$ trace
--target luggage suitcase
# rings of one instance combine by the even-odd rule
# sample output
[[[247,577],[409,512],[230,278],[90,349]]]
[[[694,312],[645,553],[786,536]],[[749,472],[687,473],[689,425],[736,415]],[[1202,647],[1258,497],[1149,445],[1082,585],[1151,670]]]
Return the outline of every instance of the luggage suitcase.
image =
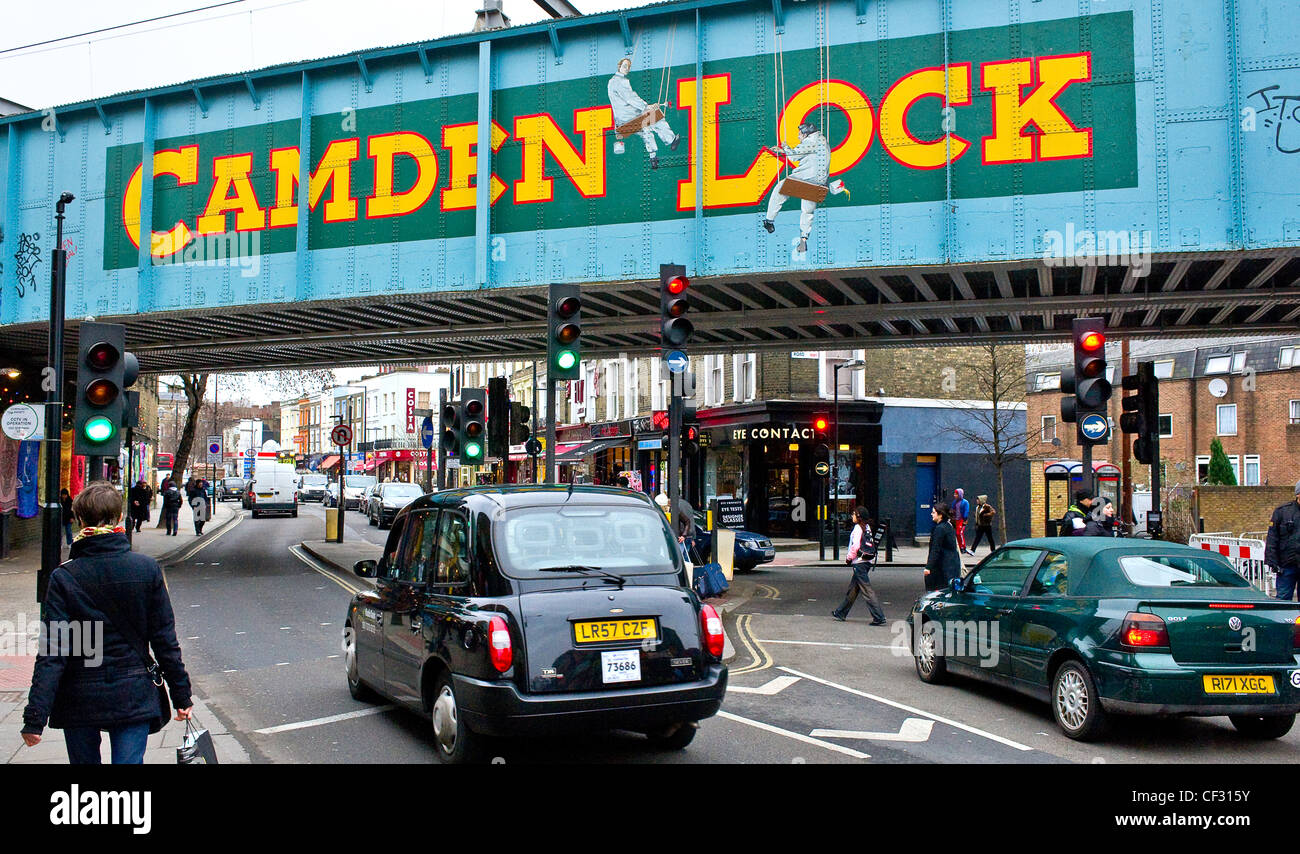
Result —
[[[658,106],[653,105],[636,117],[623,124],[616,127],[616,133],[622,137],[630,136],[654,125],[663,119],[664,115]]]
[[[784,196],[797,198],[814,202],[819,204],[825,201],[829,187],[793,178],[785,178],[778,193]]]

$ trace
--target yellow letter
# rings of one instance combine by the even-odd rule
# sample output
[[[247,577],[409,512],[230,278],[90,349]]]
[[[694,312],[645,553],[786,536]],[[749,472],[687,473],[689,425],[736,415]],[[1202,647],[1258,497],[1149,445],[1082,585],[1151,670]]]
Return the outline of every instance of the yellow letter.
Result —
[[[430,143],[423,135],[408,130],[369,137],[368,156],[375,161],[374,193],[367,201],[366,217],[402,216],[408,214],[422,206],[432,195],[437,179],[437,160]],[[409,156],[417,162],[417,177],[411,188],[404,192],[394,193],[394,162],[397,155]]]
[[[546,155],[548,151],[584,198],[604,197],[606,190],[604,132],[614,126],[611,106],[577,109],[574,114],[574,130],[583,135],[583,153],[581,157],[566,135],[547,113],[515,117],[514,134],[523,144],[521,178],[514,183],[516,203],[551,201],[553,197],[553,179],[544,175]]]
[[[269,212],[269,227],[274,228],[297,225],[298,217],[297,204],[294,191],[297,185],[299,174],[299,151],[296,146],[279,149],[273,149],[270,153],[270,167],[276,174],[275,205]]]
[[[970,148],[970,143],[960,136],[952,133],[950,146],[946,136],[927,142],[916,138],[907,128],[907,112],[916,101],[925,97],[945,98],[945,70],[941,67],[920,69],[910,73],[896,81],[882,99],[879,118],[881,139],[887,153],[900,164],[918,169],[932,169],[942,167],[946,162],[958,160]],[[970,105],[970,63],[948,66],[947,85],[948,105]]]
[[[1054,101],[1072,83],[1091,79],[1089,53],[1076,54],[985,63],[982,67],[982,89],[993,91],[993,134],[982,140],[983,162],[987,164],[1025,162],[1091,156],[1093,131],[1075,127]],[[1040,133],[1026,135],[1022,132],[1032,122]],[[1020,90],[1026,86],[1035,86],[1028,97],[1022,100]]]
[[[171,175],[176,178],[178,187],[197,183],[198,157],[198,145],[154,152],[154,176]],[[123,220],[129,239],[138,249],[140,242],[140,218],[142,187],[142,165],[134,171],[124,193],[123,202]],[[178,221],[169,232],[151,232],[150,248],[151,256],[165,257],[180,251],[191,240],[191,233],[184,221]]]
[[[350,195],[351,167],[359,152],[359,139],[349,138],[330,142],[316,169],[309,177],[309,208],[316,209],[327,184],[332,184],[332,193],[324,208],[324,222],[354,221],[357,216],[357,203]]]
[[[679,79],[677,90],[677,104],[688,111],[689,132],[684,135],[688,138],[690,149],[688,178],[679,181],[677,210],[695,209],[696,185],[702,160],[704,179],[703,203],[705,208],[754,205],[759,203],[777,176],[781,162],[769,154],[758,154],[743,175],[723,176],[718,175],[719,126],[717,116],[719,105],[730,102],[730,74],[704,76],[703,82],[703,135],[702,154],[695,129],[699,120],[696,101],[696,79]]]
[[[476,191],[474,183],[477,172],[477,156],[475,152],[477,141],[477,122],[443,126],[441,145],[450,151],[448,184],[441,192],[441,207],[442,211],[469,209],[476,206]],[[491,123],[491,150],[497,152],[509,135],[494,119]],[[491,176],[491,202],[493,205],[506,189],[505,184],[494,172]]]
[[[226,232],[226,211],[236,211],[235,231],[258,231],[266,226],[266,216],[259,204],[249,178],[252,166],[252,154],[241,154],[215,158],[213,168],[215,181],[203,215],[197,221],[198,230],[202,235]],[[230,197],[233,188],[235,195]]]

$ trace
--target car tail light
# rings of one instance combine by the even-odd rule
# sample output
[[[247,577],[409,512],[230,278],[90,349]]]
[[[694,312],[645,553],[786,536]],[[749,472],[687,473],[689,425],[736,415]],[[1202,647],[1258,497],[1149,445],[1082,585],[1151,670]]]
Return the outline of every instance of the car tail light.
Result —
[[[1153,614],[1130,612],[1126,616],[1120,631],[1120,640],[1122,645],[1134,648],[1145,648],[1166,647],[1170,644],[1166,625],[1163,619]]]
[[[1293,634],[1293,648],[1300,651],[1300,616],[1297,616],[1294,623]]]
[[[512,641],[507,623],[501,616],[493,616],[489,624],[489,651],[492,664],[498,672],[503,673],[510,669],[513,659]]]
[[[724,636],[722,626],[722,620],[712,605],[706,603],[701,605],[700,620],[702,641],[707,652],[713,657],[718,659],[722,657],[724,649]]]

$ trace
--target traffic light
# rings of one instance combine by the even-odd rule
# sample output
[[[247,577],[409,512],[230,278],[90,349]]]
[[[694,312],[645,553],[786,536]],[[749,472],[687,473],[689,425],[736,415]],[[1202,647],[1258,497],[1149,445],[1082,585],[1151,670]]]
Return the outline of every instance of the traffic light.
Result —
[[[487,420],[488,442],[488,455],[504,460],[508,457],[509,451],[510,404],[505,376],[489,378],[488,393],[488,416]]]
[[[529,439],[531,435],[530,421],[531,417],[531,408],[519,402],[512,402],[510,406],[510,444],[517,445],[525,444]]]
[[[1122,379],[1122,389],[1136,391],[1136,394],[1123,397],[1121,403],[1123,411],[1120,417],[1121,432],[1138,435],[1133,444],[1133,453],[1138,462],[1145,465],[1152,465],[1159,457],[1159,409],[1158,384],[1153,361],[1145,361],[1137,363],[1137,372]]]
[[[485,458],[485,444],[486,390],[482,388],[466,388],[461,391],[460,419],[458,441],[460,463],[467,465],[481,464]]]
[[[1076,423],[1078,443],[1092,445],[1105,443],[1109,437],[1109,423],[1107,419],[1107,403],[1113,391],[1107,376],[1104,321],[1098,318],[1076,318],[1073,322],[1073,365],[1063,370],[1061,377],[1061,389],[1065,394],[1061,401],[1061,417],[1063,421]]]
[[[121,432],[126,411],[126,388],[133,384],[140,370],[135,355],[125,351],[125,326],[91,322],[84,322],[80,325],[74,424],[74,453],[84,456],[117,457],[121,448]]]
[[[691,283],[685,274],[685,267],[680,265],[666,264],[661,266],[661,345],[665,350],[683,347],[689,342],[694,330],[693,323],[684,316],[690,307],[686,294]]]
[[[439,427],[442,446],[445,453],[450,456],[458,456],[460,444],[460,407],[455,401],[449,401],[443,407],[440,413],[440,423]]]
[[[697,424],[684,424],[681,433],[681,446],[683,454],[687,456],[695,456],[699,450],[699,428]]]
[[[830,428],[830,419],[826,414],[818,413],[813,416],[812,425],[815,443],[813,449],[814,462],[829,462],[830,458],[829,434]]]
[[[579,286],[570,284],[551,284],[549,290],[548,315],[548,356],[549,376],[554,379],[576,380],[581,378],[581,302]]]

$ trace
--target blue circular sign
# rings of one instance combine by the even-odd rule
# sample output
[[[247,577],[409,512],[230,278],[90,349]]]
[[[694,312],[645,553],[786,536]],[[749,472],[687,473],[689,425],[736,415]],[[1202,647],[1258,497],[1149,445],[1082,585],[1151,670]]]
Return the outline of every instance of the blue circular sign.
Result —
[[[422,420],[421,429],[421,442],[424,448],[428,449],[432,448],[434,432],[433,422],[431,417],[427,416]]]
[[[666,357],[666,361],[670,371],[675,374],[684,372],[689,365],[689,360],[685,353],[679,350],[672,350]]]
[[[1101,441],[1109,434],[1109,423],[1106,417],[1096,413],[1091,413],[1083,418],[1079,426],[1084,437],[1091,441]]]

